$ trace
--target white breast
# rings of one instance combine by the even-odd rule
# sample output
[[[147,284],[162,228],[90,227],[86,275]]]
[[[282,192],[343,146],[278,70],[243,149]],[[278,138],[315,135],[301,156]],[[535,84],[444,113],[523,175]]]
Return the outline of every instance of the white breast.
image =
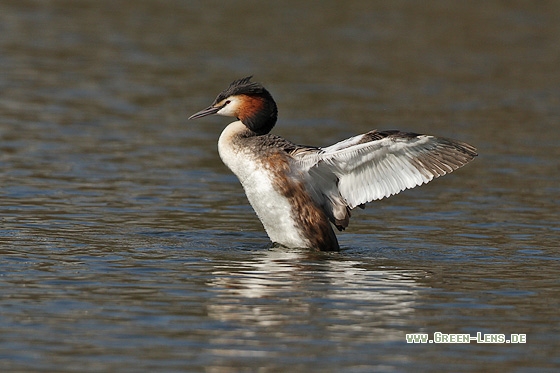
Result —
[[[246,149],[236,145],[235,137],[246,128],[240,121],[232,123],[225,128],[218,141],[218,148],[221,159],[238,178],[243,186],[249,201],[263,225],[270,239],[274,242],[290,247],[309,247],[309,242],[301,233],[293,217],[293,210],[288,200],[275,189],[271,173],[265,168],[251,149]]]

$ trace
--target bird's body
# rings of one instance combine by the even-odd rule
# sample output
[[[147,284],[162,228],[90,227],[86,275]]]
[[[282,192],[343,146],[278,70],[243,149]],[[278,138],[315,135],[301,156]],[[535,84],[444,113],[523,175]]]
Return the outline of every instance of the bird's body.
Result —
[[[326,148],[301,146],[269,133],[276,122],[277,114],[276,104],[269,93],[259,84],[251,82],[250,77],[235,81],[219,95],[210,107],[193,115],[192,119],[214,114],[237,117],[238,120],[228,125],[219,137],[218,148],[221,159],[239,179],[253,208],[257,214],[271,240],[284,246],[295,248],[311,248],[327,251],[339,250],[339,246],[331,224],[342,230],[348,226],[351,209],[371,201],[383,198],[422,184],[452,171],[466,164],[476,156],[476,149],[468,144],[448,139],[397,131],[373,131],[347,139]]]

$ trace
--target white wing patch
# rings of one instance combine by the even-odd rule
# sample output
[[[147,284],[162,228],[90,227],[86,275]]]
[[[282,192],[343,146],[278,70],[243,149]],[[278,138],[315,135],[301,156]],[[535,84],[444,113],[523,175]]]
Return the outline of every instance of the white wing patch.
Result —
[[[387,197],[428,182],[437,177],[447,174],[471,161],[476,155],[475,148],[462,142],[426,135],[418,135],[395,131],[381,132],[373,131],[366,134],[353,137],[318,151],[303,152],[295,156],[301,167],[308,170],[312,177],[313,189],[322,193],[328,200],[337,201],[342,198],[350,209],[362,204]],[[324,176],[333,173],[338,181],[337,189],[334,185],[326,185],[325,181],[331,179]],[[318,175],[323,182],[315,183],[313,174]],[[338,190],[338,196],[333,194]]]

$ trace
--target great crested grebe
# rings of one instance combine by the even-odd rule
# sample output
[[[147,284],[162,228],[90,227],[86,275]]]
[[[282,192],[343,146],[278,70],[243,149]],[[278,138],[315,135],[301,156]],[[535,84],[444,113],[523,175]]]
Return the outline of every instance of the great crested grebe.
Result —
[[[251,81],[251,76],[232,82],[229,87],[219,94],[210,107],[191,115],[189,120],[215,114],[238,118],[224,129],[219,138],[218,149],[222,161],[239,179],[253,208],[261,221],[272,242],[291,248],[310,248],[326,251],[339,251],[339,245],[331,223],[342,231],[348,226],[351,210],[368,202],[391,196],[404,190],[418,186],[462,167],[477,156],[476,149],[469,144],[444,138],[395,130],[383,131],[374,130],[342,141],[325,148],[298,145],[270,133],[277,120],[277,106],[269,92],[260,84]]]

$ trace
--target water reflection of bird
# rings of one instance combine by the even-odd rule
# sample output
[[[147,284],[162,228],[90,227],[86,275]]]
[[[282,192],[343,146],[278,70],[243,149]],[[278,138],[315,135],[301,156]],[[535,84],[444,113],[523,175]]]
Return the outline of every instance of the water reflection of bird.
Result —
[[[229,87],[219,94],[211,106],[192,115],[189,120],[215,114],[238,118],[223,130],[218,142],[218,148],[221,159],[239,179],[251,204],[272,241],[281,245],[294,248],[311,248],[327,251],[339,250],[339,245],[331,223],[341,231],[348,226],[351,210],[368,202],[390,196],[430,181],[435,178],[451,172],[471,161],[477,155],[475,147],[465,143],[449,139],[394,130],[386,131],[373,131],[352,137],[325,148],[298,145],[269,133],[277,121],[277,106],[269,92],[261,85],[252,81],[249,77],[233,81]]]

